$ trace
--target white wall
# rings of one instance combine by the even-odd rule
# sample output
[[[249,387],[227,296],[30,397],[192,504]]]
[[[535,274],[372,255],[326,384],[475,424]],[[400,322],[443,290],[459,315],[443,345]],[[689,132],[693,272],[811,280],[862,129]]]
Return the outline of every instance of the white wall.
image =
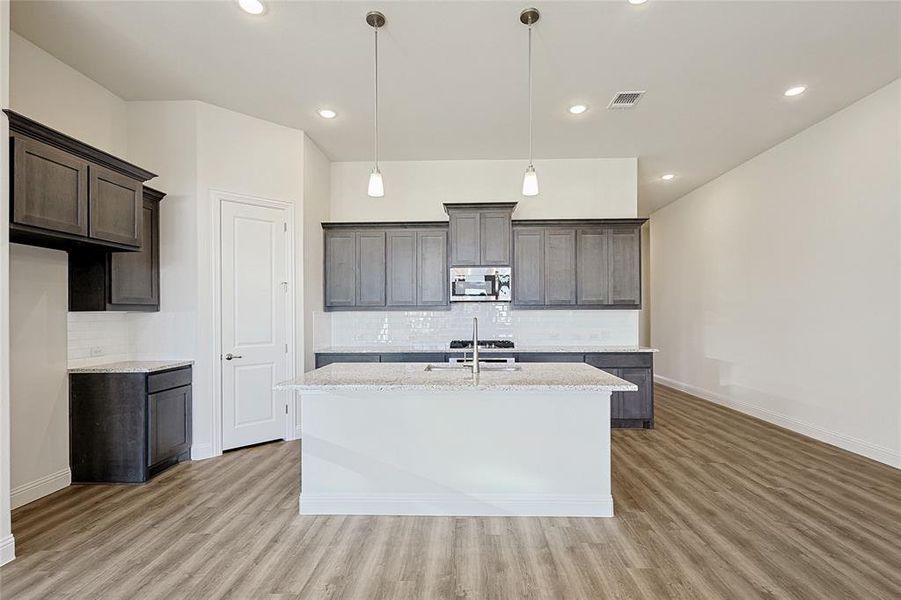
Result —
[[[216,326],[213,309],[214,304],[212,206],[211,192],[215,190],[284,202],[294,205],[294,232],[303,231],[301,199],[303,192],[303,132],[199,102],[197,128],[197,265],[198,326],[195,334],[199,345],[195,354],[194,384],[195,388],[194,419],[195,446],[213,442],[219,431],[219,424],[214,422],[213,403],[215,365],[219,362],[218,349],[214,349],[212,342]],[[302,347],[303,331],[302,294],[298,291],[295,306],[295,335],[298,345]],[[295,352],[295,370],[303,370],[302,352]],[[295,273],[302,273],[302,259],[295,260]],[[298,235],[297,247],[302,249],[302,239]]]
[[[13,32],[11,36],[10,63],[10,105],[12,109],[66,134],[118,156],[126,156],[126,102],[95,82],[20,36]]]
[[[12,506],[16,507],[66,486],[69,482],[68,418],[67,331],[72,328],[75,342],[74,355],[85,361],[101,361],[123,357],[122,339],[127,339],[127,323],[119,316],[74,314],[67,320],[67,253],[13,245],[10,254],[10,358],[11,370],[10,387],[12,446],[10,469]],[[111,153],[126,157],[126,102],[13,32],[10,39],[9,69],[10,107],[14,110]],[[91,348],[100,349],[99,355],[89,359]]]
[[[10,103],[12,109],[51,127],[115,155],[127,157],[126,126],[126,102],[111,92],[13,32],[11,36],[10,61]],[[74,363],[106,362],[123,358],[120,340],[128,335],[126,321],[109,314],[92,315],[74,313],[69,316],[69,325],[76,333],[76,338],[82,338],[85,331],[91,331],[91,348],[86,348],[82,345],[72,349]],[[19,267],[24,270],[32,256],[20,253],[12,256],[13,261],[24,261]],[[65,372],[48,371],[54,378],[66,378]],[[67,261],[66,253],[58,253],[58,261]],[[16,353],[18,349],[14,345],[11,352]],[[18,315],[13,312],[12,319],[17,319]],[[14,395],[20,390],[13,388]]]
[[[130,355],[159,358],[193,358],[196,345],[194,335],[198,302],[196,286],[198,268],[197,261],[197,139],[197,120],[198,102],[128,102],[128,142],[130,159],[160,175],[149,184],[166,193],[160,206],[160,311],[156,313],[131,313],[127,315]]]
[[[899,211],[899,126],[901,83],[895,82],[758,156],[651,215],[652,343],[660,348],[655,367],[661,381],[872,458],[901,468],[901,416],[899,412]]]
[[[9,201],[9,144],[0,144],[0,565],[7,563],[15,558],[15,544],[11,529],[10,505],[10,418],[9,359],[10,355],[9,336],[9,255],[8,229]],[[7,108],[9,104],[9,40],[11,32],[9,26],[9,2],[0,2],[0,108]],[[0,116],[0,139],[4,140],[8,138],[8,120]]]
[[[650,263],[651,256],[650,249],[650,223],[646,222],[642,227],[640,232],[641,238],[640,260],[641,264],[641,299],[642,307],[639,313],[639,344],[647,347],[651,346],[651,311],[650,307],[651,303],[651,275],[652,267]]]
[[[300,280],[303,285],[296,288],[303,297],[303,370],[311,370],[316,366],[314,353],[317,341],[324,345],[330,344],[329,329],[325,328],[318,332],[316,315],[321,314],[323,301],[323,239],[321,223],[329,220],[331,168],[329,160],[309,137],[305,135],[303,151],[303,201],[302,214],[303,222],[302,239],[296,242],[298,248],[303,248],[302,274]]]
[[[211,194],[214,190],[295,204],[295,230],[302,230],[300,202],[303,194],[303,132],[270,123],[200,102],[133,102],[128,105],[128,142],[131,160],[161,174],[156,186],[168,193],[161,210],[161,312],[131,316],[130,336],[135,354],[139,345],[146,356],[186,357],[194,360],[193,459],[207,458],[214,455],[219,426],[214,420],[214,401],[216,390],[215,368],[219,360],[214,341],[215,330],[213,264],[213,203]],[[296,320],[296,333],[299,346],[303,338],[302,295],[299,291]],[[300,279],[303,261],[298,257],[296,278]],[[302,353],[297,352],[296,363],[302,369]]]
[[[128,140],[131,160],[160,175],[151,185],[167,193],[160,204],[160,312],[129,315],[129,336],[133,355],[148,357],[195,359],[199,342],[197,337],[199,300],[197,288],[198,272],[198,192],[197,188],[198,166],[197,136],[199,103],[188,101],[173,102],[131,102],[128,106]],[[202,458],[210,456],[208,422],[203,422],[198,433],[199,417],[195,417],[192,458]],[[208,389],[205,396],[201,385],[193,395],[194,406],[208,406],[211,401]],[[195,413],[207,414],[209,409],[195,409]]]
[[[67,355],[67,301],[68,265],[65,252],[14,244],[10,248],[10,314],[15,316],[10,323],[10,377],[11,395],[10,418],[14,426],[11,432],[11,505],[15,508],[70,484]]]
[[[332,162],[330,219],[334,221],[447,220],[443,207],[444,202],[518,201],[514,219],[565,218],[621,218],[637,216],[637,158],[600,159],[536,160],[535,167],[538,172],[541,192],[539,196],[527,198],[521,196],[520,192],[525,163],[521,160],[460,160],[380,162],[385,184],[385,197],[374,199],[366,196],[368,177],[373,164],[367,162]]]

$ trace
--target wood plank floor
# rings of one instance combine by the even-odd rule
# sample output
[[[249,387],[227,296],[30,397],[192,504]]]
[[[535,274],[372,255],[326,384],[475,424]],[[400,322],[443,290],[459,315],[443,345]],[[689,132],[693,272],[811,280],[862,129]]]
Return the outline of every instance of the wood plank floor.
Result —
[[[302,517],[297,515],[299,443],[277,443],[234,452],[217,459],[179,465],[145,486],[73,486],[13,512],[18,559],[0,569],[0,597],[6,600],[25,598],[80,599],[300,599],[411,599],[720,598],[901,599],[901,472],[669,389],[657,387],[657,430],[614,431],[613,459],[615,519],[372,517]]]

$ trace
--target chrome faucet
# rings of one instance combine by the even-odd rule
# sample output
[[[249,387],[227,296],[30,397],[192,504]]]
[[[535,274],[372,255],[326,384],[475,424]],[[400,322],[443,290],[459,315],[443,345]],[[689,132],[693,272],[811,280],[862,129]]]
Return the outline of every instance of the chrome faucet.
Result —
[[[473,374],[477,374],[480,372],[479,361],[478,327],[478,318],[473,316],[473,341],[472,339],[473,346],[472,369]]]

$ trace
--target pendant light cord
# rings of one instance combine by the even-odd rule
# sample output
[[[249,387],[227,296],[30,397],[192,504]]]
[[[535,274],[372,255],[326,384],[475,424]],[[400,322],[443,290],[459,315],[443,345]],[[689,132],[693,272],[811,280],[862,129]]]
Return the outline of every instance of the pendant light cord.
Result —
[[[528,77],[529,99],[529,166],[532,167],[532,157],[533,153],[532,149],[533,143],[532,139],[533,135],[533,120],[532,75],[532,26],[531,23],[528,27]]]
[[[374,99],[375,115],[374,124],[375,162],[376,171],[378,169],[379,127],[379,114],[378,101],[379,97],[378,76],[378,27],[374,28],[375,36],[375,72],[374,95]]]

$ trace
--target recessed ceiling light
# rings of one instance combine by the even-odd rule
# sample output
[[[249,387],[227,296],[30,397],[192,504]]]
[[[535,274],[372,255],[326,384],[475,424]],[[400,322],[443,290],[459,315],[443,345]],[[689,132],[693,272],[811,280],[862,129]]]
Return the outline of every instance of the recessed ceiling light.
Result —
[[[577,115],[584,113],[588,108],[586,105],[581,104],[577,104],[569,107],[568,111],[572,114]]]
[[[788,97],[792,97],[797,96],[805,92],[807,88],[802,85],[798,85],[800,86],[795,86],[788,89],[783,94]]]
[[[668,173],[661,176],[661,179],[665,181],[669,181],[673,179],[674,179],[675,175],[671,173]]]
[[[628,0],[630,4],[635,5],[639,5],[643,4],[648,0]]]
[[[318,114],[322,117],[326,119],[331,119],[336,118],[337,114],[334,110],[330,109],[319,109]]]
[[[250,14],[255,15],[259,15],[263,14],[266,10],[265,5],[259,0],[237,0],[238,3],[242,10]]]

